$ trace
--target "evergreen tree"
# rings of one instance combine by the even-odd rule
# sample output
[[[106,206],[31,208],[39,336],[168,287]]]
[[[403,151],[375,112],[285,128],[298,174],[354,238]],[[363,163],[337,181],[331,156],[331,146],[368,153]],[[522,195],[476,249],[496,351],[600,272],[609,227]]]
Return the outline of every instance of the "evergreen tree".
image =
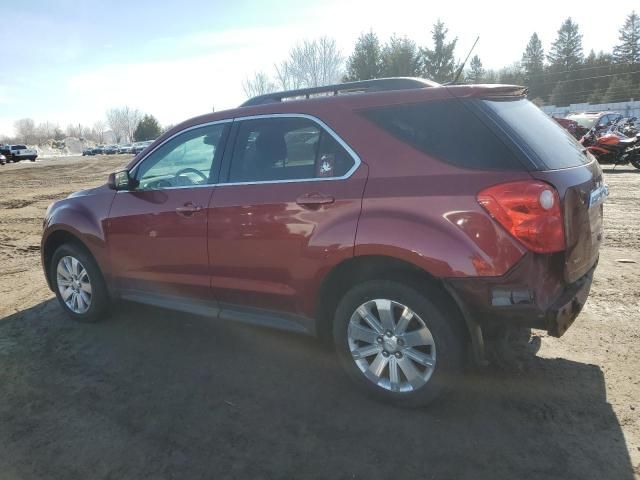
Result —
[[[152,140],[158,137],[161,133],[161,129],[159,124],[157,120],[151,115],[145,115],[142,119],[138,124],[134,132],[134,141],[141,141]]]
[[[521,62],[525,75],[526,80],[530,82],[531,80],[541,76],[544,70],[544,52],[542,44],[536,32],[534,32],[531,37],[522,56],[522,60]]]
[[[569,17],[563,23],[561,27],[558,31],[558,35],[552,46],[547,58],[553,70],[560,71],[572,70],[582,63],[583,59],[582,36],[579,32],[579,26]]]
[[[470,62],[470,69],[467,75],[467,83],[477,84],[483,82],[485,73],[482,63],[478,55],[474,55]]]
[[[444,82],[452,80],[455,74],[456,66],[454,55],[455,48],[457,43],[457,37],[450,42],[445,41],[448,31],[443,22],[439,20],[434,26],[432,32],[432,36],[434,44],[434,49],[427,48],[421,49],[421,58],[423,71],[423,75],[428,78],[438,82]]]
[[[347,73],[344,79],[346,81],[353,81],[373,79],[381,77],[382,71],[382,50],[377,36],[373,31],[360,35],[357,41],[353,52],[347,62]]]
[[[620,76],[616,77],[613,77],[606,91],[600,100],[603,103],[610,103],[620,101],[627,101],[632,97],[633,85],[631,79],[627,76]]]
[[[406,37],[400,37],[392,36],[389,42],[384,47],[382,51],[382,75],[387,77],[390,76],[415,76],[419,74],[419,58],[416,43]]]
[[[632,13],[626,18],[624,26],[620,29],[620,37],[619,35],[620,44],[614,47],[613,55],[617,63],[640,63],[640,18],[633,10]]]
[[[533,98],[541,96],[545,94],[544,83],[544,51],[542,43],[535,31],[529,41],[522,56],[521,64],[524,77],[524,83],[528,86],[530,95]]]

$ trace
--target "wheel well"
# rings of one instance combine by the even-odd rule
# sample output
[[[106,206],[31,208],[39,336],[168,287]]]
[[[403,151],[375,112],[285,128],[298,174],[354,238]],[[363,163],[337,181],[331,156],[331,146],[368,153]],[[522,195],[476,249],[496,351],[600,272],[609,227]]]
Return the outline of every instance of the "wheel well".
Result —
[[[51,263],[54,253],[61,245],[69,243],[76,245],[86,251],[89,255],[93,256],[89,250],[78,237],[67,231],[63,230],[57,230],[49,235],[43,247],[43,260],[48,283],[50,288],[52,287],[51,278]]]
[[[430,295],[430,299],[449,311],[457,313],[454,320],[456,328],[460,330],[461,334],[468,338],[468,332],[463,315],[457,303],[445,289],[441,281],[425,271],[408,262],[391,257],[381,256],[361,256],[349,259],[334,267],[322,282],[316,308],[317,328],[318,335],[324,340],[329,340],[332,336],[332,327],[334,315],[338,304],[343,295],[354,286],[365,281],[376,280],[393,280],[421,291],[428,288]]]

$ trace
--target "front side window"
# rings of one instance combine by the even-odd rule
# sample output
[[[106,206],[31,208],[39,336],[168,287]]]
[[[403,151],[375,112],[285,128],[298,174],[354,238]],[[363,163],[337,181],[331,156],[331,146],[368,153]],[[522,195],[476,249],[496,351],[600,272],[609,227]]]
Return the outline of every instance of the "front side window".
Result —
[[[229,172],[229,182],[257,182],[342,177],[354,166],[354,160],[342,146],[327,132],[316,123],[306,118],[265,118],[240,121]]]
[[[222,145],[228,124],[216,124],[193,129],[178,135],[161,146],[147,157],[136,170],[135,177],[139,182],[138,190],[144,190],[193,186],[209,184],[213,179],[214,173],[221,160]]]

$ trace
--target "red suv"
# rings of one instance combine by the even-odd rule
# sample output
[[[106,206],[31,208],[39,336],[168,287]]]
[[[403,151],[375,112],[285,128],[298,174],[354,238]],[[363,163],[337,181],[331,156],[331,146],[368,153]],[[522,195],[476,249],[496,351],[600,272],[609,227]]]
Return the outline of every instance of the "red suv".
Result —
[[[227,320],[249,322],[333,339],[340,361],[351,378],[371,394],[401,405],[425,405],[459,376],[465,350],[483,361],[483,331],[506,326],[534,327],[560,337],[580,312],[588,294],[602,239],[602,203],[607,194],[598,163],[557,124],[524,98],[523,88],[510,86],[441,86],[420,79],[377,80],[271,94],[252,99],[239,108],[194,118],[170,130],[132,160],[127,169],[111,175],[106,185],[77,193],[52,205],[45,216],[41,258],[47,280],[65,311],[78,321],[98,321],[113,299],[121,298]]]

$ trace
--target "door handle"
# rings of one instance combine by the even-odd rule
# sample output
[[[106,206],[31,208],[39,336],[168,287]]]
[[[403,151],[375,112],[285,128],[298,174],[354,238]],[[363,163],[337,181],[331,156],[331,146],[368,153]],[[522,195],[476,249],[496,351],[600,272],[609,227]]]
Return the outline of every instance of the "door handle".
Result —
[[[184,204],[184,206],[178,207],[175,209],[177,214],[181,215],[182,216],[188,217],[202,210],[204,208],[203,207],[199,205],[195,205],[191,202],[187,202],[189,203]]]
[[[301,206],[311,208],[317,208],[322,205],[331,204],[335,202],[335,200],[333,196],[316,193],[312,193],[308,194],[304,194],[300,196],[296,199],[296,203]]]

